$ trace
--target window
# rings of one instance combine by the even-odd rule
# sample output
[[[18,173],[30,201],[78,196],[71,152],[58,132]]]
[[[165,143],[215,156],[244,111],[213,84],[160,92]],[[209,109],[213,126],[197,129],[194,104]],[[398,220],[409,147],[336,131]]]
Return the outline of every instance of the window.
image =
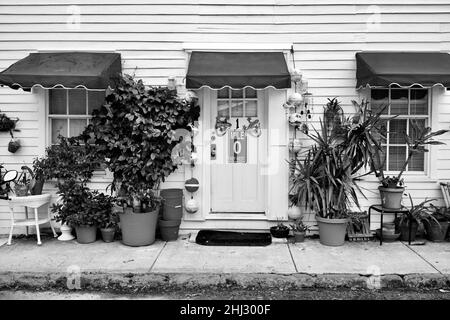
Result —
[[[51,144],[56,144],[58,135],[60,134],[65,137],[70,137],[79,135],[89,123],[92,111],[98,108],[104,103],[105,95],[105,91],[90,91],[83,89],[49,89],[49,110],[48,114],[49,120],[49,135]]]
[[[425,88],[417,87],[408,88],[402,88],[396,87],[381,89],[371,89],[371,107],[374,112],[379,112],[387,105],[383,112],[383,117],[398,116],[390,121],[385,120],[382,126],[382,130],[386,138],[381,141],[384,152],[385,161],[384,170],[389,171],[400,171],[408,155],[409,150],[404,138],[406,134],[414,134],[412,124],[414,120],[420,127],[429,126],[430,121],[429,90]],[[413,155],[405,171],[414,172],[425,172],[425,154],[422,153]]]
[[[217,108],[219,117],[228,117],[232,118],[245,117],[258,117],[257,111],[257,94],[256,90],[251,88],[247,88],[243,90],[233,90],[228,88],[224,88],[218,91],[218,95]]]

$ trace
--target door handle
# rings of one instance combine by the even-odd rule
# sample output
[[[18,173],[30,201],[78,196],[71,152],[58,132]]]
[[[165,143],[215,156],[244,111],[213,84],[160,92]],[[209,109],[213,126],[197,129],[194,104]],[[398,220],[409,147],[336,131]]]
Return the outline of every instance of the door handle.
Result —
[[[215,160],[216,158],[216,144],[214,143],[215,144],[211,144],[211,148],[210,152],[211,160]]]

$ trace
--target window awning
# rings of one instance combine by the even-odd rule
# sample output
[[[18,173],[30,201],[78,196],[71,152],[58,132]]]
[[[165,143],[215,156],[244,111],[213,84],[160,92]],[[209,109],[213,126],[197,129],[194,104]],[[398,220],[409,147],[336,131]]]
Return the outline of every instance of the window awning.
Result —
[[[291,88],[291,79],[283,53],[279,52],[205,52],[195,51],[191,53],[186,80],[186,85],[187,89],[198,89],[204,87],[208,87],[214,89],[220,89],[224,87],[229,87],[235,89],[241,89],[245,87],[251,87],[255,89],[263,89],[269,87],[273,87],[277,89]]]
[[[5,70],[0,73],[0,84],[8,86],[14,89],[22,88],[28,92],[34,86],[40,86],[46,88],[52,88],[56,87],[71,88],[104,89],[109,87],[113,87],[113,78],[117,76],[121,71],[121,57],[119,53],[81,52],[55,52],[53,53],[32,53],[15,63]]]
[[[356,73],[357,79],[357,88],[368,86],[373,87],[381,86],[385,87],[394,84],[404,87],[409,87],[415,85],[419,85],[423,87],[429,87],[437,85],[441,85],[445,87],[450,87],[450,55],[446,53],[436,52],[361,52],[356,54],[357,69]]]

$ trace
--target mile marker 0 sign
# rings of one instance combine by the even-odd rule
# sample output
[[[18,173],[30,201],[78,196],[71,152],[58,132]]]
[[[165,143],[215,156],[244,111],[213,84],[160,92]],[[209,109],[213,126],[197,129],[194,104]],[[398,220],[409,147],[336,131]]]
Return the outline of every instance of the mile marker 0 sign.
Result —
[[[241,130],[231,130],[229,133],[229,163],[247,163],[247,136],[245,131]]]

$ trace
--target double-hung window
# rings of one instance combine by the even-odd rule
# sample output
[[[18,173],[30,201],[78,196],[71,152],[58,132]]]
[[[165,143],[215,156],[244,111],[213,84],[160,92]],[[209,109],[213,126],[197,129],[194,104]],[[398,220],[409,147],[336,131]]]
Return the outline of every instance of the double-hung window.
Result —
[[[405,140],[405,134],[412,135],[414,130],[412,124],[414,121],[421,127],[430,126],[430,97],[429,89],[418,86],[414,86],[410,88],[404,88],[396,87],[371,89],[371,111],[378,112],[386,106],[381,117],[386,118],[397,117],[391,120],[387,120],[383,121],[381,126],[384,137],[381,142],[384,158],[384,170],[393,172],[401,170],[409,152],[407,144]],[[406,168],[405,172],[419,172],[426,173],[427,153],[419,153],[412,156],[411,160]]]
[[[48,125],[49,131],[48,133],[50,144],[54,144],[57,143],[57,138],[59,134],[65,137],[70,137],[77,136],[82,133],[85,128],[89,123],[92,111],[98,108],[104,103],[105,95],[105,91],[91,91],[83,89],[50,89],[48,93]]]

